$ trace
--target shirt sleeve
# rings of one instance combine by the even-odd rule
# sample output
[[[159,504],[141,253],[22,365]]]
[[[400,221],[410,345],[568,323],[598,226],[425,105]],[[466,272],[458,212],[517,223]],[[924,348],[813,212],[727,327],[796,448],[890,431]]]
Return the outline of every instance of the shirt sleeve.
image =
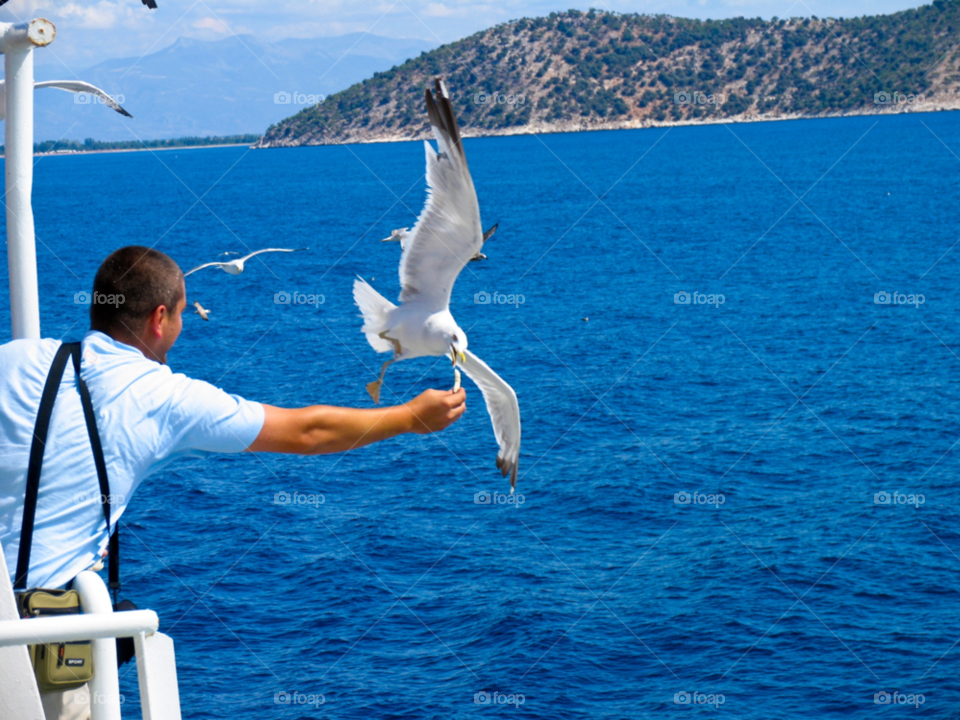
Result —
[[[263,405],[228,393],[207,382],[188,378],[182,375],[173,375],[170,379],[176,386],[169,402],[169,414],[165,426],[168,433],[166,446],[172,451],[171,455],[243,452],[253,443],[263,427],[265,416]]]

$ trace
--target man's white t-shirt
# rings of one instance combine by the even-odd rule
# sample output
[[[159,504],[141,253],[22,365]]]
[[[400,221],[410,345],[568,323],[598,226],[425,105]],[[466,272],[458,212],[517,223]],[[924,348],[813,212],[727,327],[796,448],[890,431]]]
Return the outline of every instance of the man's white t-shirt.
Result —
[[[104,454],[112,497],[111,523],[117,525],[141,480],[180,457],[243,452],[254,442],[264,423],[263,405],[229,394],[212,385],[171,371],[167,366],[147,359],[140,351],[93,330],[83,339],[81,372],[91,394]],[[99,485],[72,363],[68,362],[54,408],[43,460],[28,577],[28,587],[60,588],[97,561],[110,539],[100,499]],[[17,563],[30,449],[43,387],[59,344],[58,340],[17,340],[0,346],[0,542],[13,583]]]

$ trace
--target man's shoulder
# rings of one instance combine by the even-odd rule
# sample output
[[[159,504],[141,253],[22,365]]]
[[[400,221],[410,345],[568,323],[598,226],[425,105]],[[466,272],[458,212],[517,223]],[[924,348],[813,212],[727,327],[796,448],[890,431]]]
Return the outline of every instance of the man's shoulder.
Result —
[[[19,339],[0,345],[0,407],[8,411],[11,407],[30,406],[38,402],[55,354],[61,343],[54,339]]]
[[[169,366],[146,358],[141,351],[98,332],[92,331],[83,338],[82,373],[95,399],[101,398],[110,402],[118,401],[129,404],[139,412],[152,413],[160,406],[168,405],[175,411],[180,405],[188,412],[195,413],[206,403],[210,403],[210,394],[223,392],[214,386],[181,373],[174,373]]]
[[[0,360],[5,370],[10,370],[18,366],[23,367],[34,368],[40,360],[51,359],[62,342],[51,338],[44,339],[18,339],[0,345]]]

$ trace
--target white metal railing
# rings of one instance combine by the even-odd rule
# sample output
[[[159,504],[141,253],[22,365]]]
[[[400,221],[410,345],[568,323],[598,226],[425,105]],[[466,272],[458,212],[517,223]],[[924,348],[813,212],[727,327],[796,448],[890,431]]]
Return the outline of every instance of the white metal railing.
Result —
[[[0,622],[0,647],[49,643],[72,642],[105,638],[134,637],[142,633],[151,635],[157,631],[159,622],[156,612],[149,610],[140,610],[106,615],[82,615],[74,617],[33,618],[28,621],[8,621]]]
[[[73,584],[80,595],[83,614],[64,617],[13,619],[10,612],[14,599],[2,552],[0,553],[0,621],[0,700],[5,700],[8,707],[0,706],[0,716],[7,717],[7,711],[20,710],[16,718],[43,717],[31,711],[39,699],[25,645],[92,640],[94,675],[88,686],[92,720],[121,720],[122,699],[119,689],[115,637],[130,637],[134,639],[141,705],[144,720],[180,720],[179,694],[173,640],[159,631],[158,615],[152,610],[113,612],[106,586],[97,574],[89,571],[80,574]]]

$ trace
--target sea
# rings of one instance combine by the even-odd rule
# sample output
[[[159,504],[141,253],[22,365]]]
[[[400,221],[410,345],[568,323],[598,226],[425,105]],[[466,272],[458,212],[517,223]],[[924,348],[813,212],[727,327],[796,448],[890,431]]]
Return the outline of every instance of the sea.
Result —
[[[960,711],[960,538],[957,474],[960,469],[960,113],[948,112],[469,139],[465,143],[485,227],[500,223],[482,261],[468,264],[454,287],[451,308],[475,352],[516,389],[524,436],[515,496],[495,467],[496,443],[482,397],[468,379],[465,418],[441,434],[405,436],[339,455],[299,457],[249,453],[179,461],[143,482],[121,524],[123,596],[160,614],[161,629],[175,640],[183,718],[443,719],[485,717],[568,719],[686,717],[782,718],[955,717]],[[235,147],[36,158],[34,195],[43,336],[77,340],[88,328],[84,296],[103,257],[124,244],[156,246],[186,268],[268,247],[309,249],[254,257],[238,277],[209,268],[187,278],[188,310],[171,368],[253,400],[285,407],[315,405],[373,406],[365,390],[383,362],[363,337],[350,288],[359,274],[391,300],[399,293],[399,243],[380,243],[394,228],[413,226],[425,200],[424,151],[420,142],[259,150]],[[382,398],[394,404],[454,383],[449,360],[428,357],[393,365]],[[122,668],[125,714],[139,715],[137,674],[133,663]],[[0,295],[0,338],[9,339],[9,298]],[[208,323],[190,311],[195,300],[211,311]]]

